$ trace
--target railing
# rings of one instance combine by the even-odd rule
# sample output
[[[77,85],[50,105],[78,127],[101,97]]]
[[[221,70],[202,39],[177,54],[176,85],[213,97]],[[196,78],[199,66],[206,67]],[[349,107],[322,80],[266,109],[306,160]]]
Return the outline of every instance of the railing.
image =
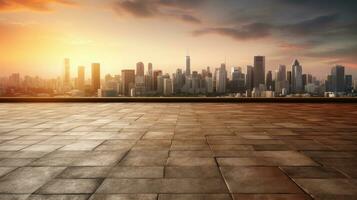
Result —
[[[23,102],[46,103],[56,102],[71,103],[111,103],[120,102],[124,103],[127,102],[160,103],[222,103],[357,103],[357,98],[347,97],[328,98],[318,97],[294,97],[272,98],[243,98],[221,97],[74,97],[76,98],[68,97],[57,98],[45,97],[0,97],[0,103],[19,103]]]

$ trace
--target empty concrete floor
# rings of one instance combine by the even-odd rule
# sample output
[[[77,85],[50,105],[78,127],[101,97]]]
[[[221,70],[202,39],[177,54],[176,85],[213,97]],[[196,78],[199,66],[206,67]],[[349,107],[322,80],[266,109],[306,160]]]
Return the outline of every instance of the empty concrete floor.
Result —
[[[136,103],[17,103],[15,104],[0,104],[0,199],[60,200],[133,200],[137,199],[150,200],[185,200],[208,199],[215,200],[238,199],[277,199],[281,200],[320,199],[357,199],[357,104],[258,104]]]

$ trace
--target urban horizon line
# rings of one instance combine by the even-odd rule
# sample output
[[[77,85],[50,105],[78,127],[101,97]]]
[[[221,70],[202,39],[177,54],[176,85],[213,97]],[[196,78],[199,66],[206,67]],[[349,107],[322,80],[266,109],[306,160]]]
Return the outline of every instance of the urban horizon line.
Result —
[[[251,97],[267,97],[297,95],[308,95],[329,96],[330,92],[334,95],[352,95],[357,87],[353,85],[352,75],[345,75],[345,67],[340,65],[334,66],[331,70],[331,74],[324,80],[319,80],[311,74],[303,73],[302,67],[297,59],[295,59],[289,71],[285,65],[280,64],[277,70],[266,70],[266,63],[265,56],[254,56],[254,60],[253,64],[246,67],[246,73],[243,72],[242,67],[231,67],[229,71],[223,62],[219,68],[213,68],[207,67],[200,70],[202,71],[195,70],[191,72],[191,57],[186,55],[186,68],[177,68],[175,73],[169,74],[160,69],[154,69],[152,63],[147,63],[147,69],[145,72],[145,66],[143,62],[136,63],[136,69],[122,69],[120,75],[116,74],[106,74],[103,79],[101,75],[101,67],[100,63],[92,63],[91,68],[91,78],[86,78],[86,70],[84,66],[77,66],[77,75],[74,79],[71,75],[71,67],[69,58],[64,58],[64,73],[56,79],[48,79],[57,83],[51,86],[53,94],[66,94],[84,96],[143,96],[162,95],[166,96],[177,95],[231,95]],[[9,78],[8,83],[3,77],[0,86],[5,94],[14,93],[14,91],[23,87],[21,78],[19,73],[14,73]],[[25,76],[23,81],[27,88],[31,88],[31,76]],[[9,88],[14,90],[7,91]]]

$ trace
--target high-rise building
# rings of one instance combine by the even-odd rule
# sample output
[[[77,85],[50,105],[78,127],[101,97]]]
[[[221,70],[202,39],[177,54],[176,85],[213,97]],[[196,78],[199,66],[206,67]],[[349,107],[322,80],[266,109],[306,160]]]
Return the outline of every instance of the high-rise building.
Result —
[[[254,83],[254,88],[259,88],[261,84],[264,85],[265,83],[265,57],[263,56],[254,56],[254,79],[253,77]]]
[[[286,66],[284,65],[279,65],[279,69],[276,71],[275,86],[275,92],[277,95],[281,94],[286,95],[284,94],[283,94],[283,90],[286,94],[288,92],[289,88],[289,82],[287,80]]]
[[[188,76],[191,74],[191,67],[190,56],[186,56],[186,73],[185,71],[187,77]]]
[[[162,71],[160,70],[154,70],[153,75],[153,90],[157,91],[157,87],[158,83],[157,85],[158,76],[162,75]]]
[[[138,62],[136,65],[136,76],[144,76],[144,66],[143,62]]]
[[[148,63],[148,75],[152,76],[153,72],[153,68],[152,63]]]
[[[197,71],[193,71],[191,77],[191,82],[190,93],[194,94],[198,94],[200,90],[200,83],[198,73]]]
[[[185,78],[183,74],[182,69],[177,69],[174,77],[174,92],[176,93],[180,93],[183,86],[184,86],[184,82]]]
[[[233,69],[231,85],[232,92],[236,92],[243,93],[245,90],[245,75],[242,71],[241,67],[234,67]]]
[[[222,94],[226,92],[226,87],[227,75],[226,66],[225,64],[221,64],[221,67],[217,70],[216,75],[216,92],[220,94]]]
[[[65,58],[64,61],[64,70],[63,85],[65,90],[67,91],[71,89],[71,85],[70,72],[70,62],[69,58]]]
[[[169,74],[165,74],[165,75],[160,74],[157,78],[157,94],[161,95],[164,94],[164,79],[170,79],[170,78]]]
[[[145,94],[145,88],[144,71],[144,64],[141,62],[140,62],[136,64],[136,69],[135,84],[135,88],[136,96],[141,96]]]
[[[131,90],[135,88],[135,70],[132,70],[128,69],[126,70],[122,70],[121,73],[122,82],[121,84],[122,88],[121,90],[124,96],[131,96]]]
[[[307,82],[308,84],[313,83],[313,76],[310,74],[308,74],[307,77]]]
[[[288,83],[288,93],[290,94],[292,91],[292,72],[291,71],[287,71],[287,75],[286,75]]]
[[[328,75],[326,80],[325,81],[325,87],[327,92],[332,92],[333,91],[332,82],[332,75]]]
[[[100,64],[98,63],[92,63],[92,69],[91,73],[92,77],[91,81],[92,83],[92,92],[98,95],[98,91],[101,87],[100,82]]]
[[[331,73],[332,78],[331,82],[332,92],[338,93],[339,92],[344,92],[345,90],[345,67],[340,65],[336,65],[336,66],[332,68]]]
[[[345,89],[347,93],[351,93],[353,88],[352,81],[353,83],[352,76],[353,75],[345,75]]]
[[[163,92],[164,90],[163,94],[166,96],[169,96],[173,94],[173,88],[172,79],[168,78],[164,78],[163,81],[164,85],[163,83]]]
[[[206,92],[206,93],[210,94],[213,93],[214,89],[213,91],[213,80],[212,76],[209,76],[205,77]]]
[[[305,87],[308,83],[308,75],[306,74],[302,74],[302,89],[304,92],[305,88]]]
[[[303,92],[303,86],[302,71],[302,67],[297,59],[296,58],[292,66],[292,73],[291,77],[292,85],[292,93],[299,93]]]
[[[147,92],[151,91],[149,92],[153,91],[153,83],[154,85],[153,76],[153,67],[152,63],[148,63],[148,72],[146,76],[145,74],[145,91]]]
[[[272,71],[268,71],[268,73],[266,75],[266,84],[267,90],[272,91],[273,89],[273,80]]]
[[[252,66],[247,66],[246,81],[246,88],[248,91],[252,91],[254,86],[254,79],[253,74],[254,76],[254,70]]]
[[[78,70],[77,85],[77,89],[79,90],[84,91],[85,81],[85,67],[83,66],[78,66]]]

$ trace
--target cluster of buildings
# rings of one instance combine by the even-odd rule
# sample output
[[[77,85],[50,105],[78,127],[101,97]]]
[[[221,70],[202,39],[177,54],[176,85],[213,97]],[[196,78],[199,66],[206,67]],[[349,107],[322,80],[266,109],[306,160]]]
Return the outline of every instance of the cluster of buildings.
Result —
[[[9,77],[0,78],[0,96],[74,96],[78,97],[85,96],[110,97],[125,96],[224,96],[247,97],[274,97],[297,96],[324,96],[328,97],[343,96],[353,96],[357,87],[357,81],[353,82],[352,75],[346,75],[344,66],[335,66],[331,69],[331,73],[325,81],[318,80],[310,74],[303,74],[302,65],[296,59],[291,66],[280,65],[275,71],[266,71],[265,56],[255,56],[253,66],[247,66],[244,73],[241,67],[233,67],[229,70],[224,62],[220,67],[213,69],[207,67],[200,72],[196,71],[191,71],[191,63],[190,56],[186,56],[186,65],[185,70],[179,68],[172,74],[165,73],[159,69],[154,69],[152,63],[148,63],[146,67],[143,62],[138,62],[135,69],[125,69],[121,70],[121,74],[115,75],[106,74],[103,80],[101,77],[100,63],[93,63],[91,66],[91,77],[86,79],[85,66],[78,66],[77,71],[77,77],[71,78],[71,67],[69,58],[64,60],[64,72],[63,76],[56,79],[44,80],[38,77],[32,77],[26,76],[22,79],[18,73],[13,74]]]

